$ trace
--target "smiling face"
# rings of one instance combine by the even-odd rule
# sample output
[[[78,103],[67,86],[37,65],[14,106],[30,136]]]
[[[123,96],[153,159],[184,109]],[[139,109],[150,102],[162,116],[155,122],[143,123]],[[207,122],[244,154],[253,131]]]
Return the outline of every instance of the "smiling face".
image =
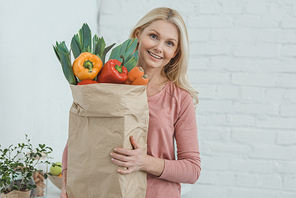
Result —
[[[138,52],[139,56],[138,65],[144,68],[158,68],[161,70],[164,66],[168,64],[169,62],[177,53],[179,38],[178,28],[173,24],[163,20],[158,20],[153,22],[141,32],[139,30],[136,34],[139,44],[138,48]]]

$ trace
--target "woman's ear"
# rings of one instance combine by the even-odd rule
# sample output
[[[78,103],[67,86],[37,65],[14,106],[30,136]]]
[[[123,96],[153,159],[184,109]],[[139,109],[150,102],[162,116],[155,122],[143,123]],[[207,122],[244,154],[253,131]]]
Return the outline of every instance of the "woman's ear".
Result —
[[[139,39],[139,38],[141,34],[141,32],[138,28],[136,31],[135,29],[135,34],[134,35],[136,39],[137,37],[139,43]]]

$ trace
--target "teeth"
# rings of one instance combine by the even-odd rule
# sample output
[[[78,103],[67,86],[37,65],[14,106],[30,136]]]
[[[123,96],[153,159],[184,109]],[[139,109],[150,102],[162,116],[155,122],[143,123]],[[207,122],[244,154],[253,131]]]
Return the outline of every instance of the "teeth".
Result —
[[[158,59],[161,59],[161,57],[151,53],[151,52],[148,51],[149,54],[154,57]]]

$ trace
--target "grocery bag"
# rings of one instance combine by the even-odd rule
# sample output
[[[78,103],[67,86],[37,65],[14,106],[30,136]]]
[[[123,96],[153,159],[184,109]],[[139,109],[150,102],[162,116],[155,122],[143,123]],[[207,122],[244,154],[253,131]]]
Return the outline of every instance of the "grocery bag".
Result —
[[[73,98],[73,103],[70,109],[69,118],[68,151],[67,185],[66,189],[69,198],[144,198],[146,193],[147,179],[147,174],[142,171],[133,172],[127,175],[122,175],[117,172],[118,168],[125,169],[113,163],[110,154],[115,147],[133,149],[130,140],[131,135],[139,143],[145,152],[147,152],[147,137],[149,117],[149,112],[146,91],[146,86],[140,86],[120,84],[102,83],[97,84],[81,85],[70,85]]]
[[[31,191],[24,191],[14,190],[6,194],[2,193],[0,196],[2,198],[25,198],[30,197],[30,195]]]

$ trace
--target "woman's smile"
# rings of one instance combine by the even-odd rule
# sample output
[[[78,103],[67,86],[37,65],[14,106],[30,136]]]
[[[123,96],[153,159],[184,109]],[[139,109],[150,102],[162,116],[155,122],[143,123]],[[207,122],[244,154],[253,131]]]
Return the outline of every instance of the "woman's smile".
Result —
[[[162,57],[155,54],[149,51],[148,50],[149,55],[150,55],[154,58],[158,59],[162,59]]]

